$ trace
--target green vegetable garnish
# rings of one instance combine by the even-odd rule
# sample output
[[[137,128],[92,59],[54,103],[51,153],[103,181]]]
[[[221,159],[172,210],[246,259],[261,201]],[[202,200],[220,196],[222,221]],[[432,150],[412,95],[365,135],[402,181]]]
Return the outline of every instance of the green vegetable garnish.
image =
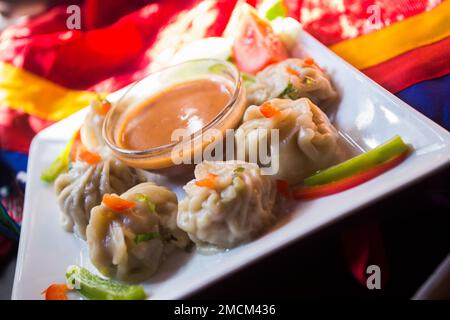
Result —
[[[135,200],[141,202],[145,202],[147,205],[151,213],[152,211],[152,213],[156,212],[156,207],[155,203],[152,202],[147,195],[140,193],[135,195]]]
[[[252,84],[256,82],[256,81],[255,77],[249,74],[245,73],[241,73],[242,75],[242,79],[244,83],[244,85],[246,85],[247,86]]]
[[[68,287],[72,287],[78,291],[86,298],[94,300],[142,300],[147,298],[147,296],[142,285],[127,285],[108,279],[102,278],[93,274],[86,269],[78,266],[70,266],[66,273],[66,279]]]
[[[101,103],[107,102],[107,93],[105,92],[97,92],[96,95],[96,100]]]
[[[150,233],[137,234],[135,238],[134,237],[134,242],[137,244],[141,243],[139,242],[148,241],[154,239],[160,239],[161,237],[160,233],[158,232],[148,232]]]
[[[395,137],[381,145],[369,151],[352,158],[346,161],[319,172],[304,180],[304,184],[307,186],[323,185],[335,181],[352,176],[356,174],[374,167],[388,160],[405,152],[409,151],[410,147],[398,136]]]
[[[41,179],[45,182],[50,183],[54,181],[58,176],[61,173],[67,168],[67,163],[66,158],[64,158],[60,156],[58,156],[51,164],[51,165],[44,170],[41,175]]]
[[[42,173],[41,175],[41,179],[45,182],[50,183],[54,181],[58,176],[60,174],[64,171],[68,169],[69,159],[69,154],[73,143],[73,139],[67,143],[67,144],[64,149],[50,165],[50,166],[45,169]]]
[[[299,99],[301,96],[300,92],[299,92],[293,84],[289,83],[287,87],[284,90],[279,96],[279,98],[286,98],[286,97],[290,99],[295,100]]]
[[[267,20],[271,21],[279,17],[283,18],[287,16],[288,10],[283,1],[279,0],[266,0],[261,4],[262,12],[262,16],[266,18]]]
[[[234,169],[234,173],[241,173],[245,171],[245,168],[243,167],[236,167],[238,168]]]
[[[223,74],[227,70],[225,65],[220,63],[218,63],[209,67],[208,69],[211,73],[218,74]]]
[[[313,85],[317,82],[314,79],[308,76],[305,76],[303,80],[304,83],[309,86],[312,85]]]

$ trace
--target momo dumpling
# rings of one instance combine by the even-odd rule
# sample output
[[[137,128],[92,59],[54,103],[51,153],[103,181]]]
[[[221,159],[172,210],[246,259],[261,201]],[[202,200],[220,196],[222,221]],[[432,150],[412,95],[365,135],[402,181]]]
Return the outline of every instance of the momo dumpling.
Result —
[[[103,99],[97,99],[92,101],[88,112],[80,129],[80,134],[81,140],[83,144],[87,149],[91,150],[95,150],[104,147],[105,143],[102,135],[102,131],[103,125],[106,115],[109,110],[110,106],[109,102]]]
[[[238,148],[244,149],[246,160],[253,162],[261,163],[260,155],[254,151],[262,147],[268,151],[272,167],[278,167],[278,171],[273,173],[274,178],[287,181],[291,184],[296,184],[316,171],[330,166],[339,161],[338,142],[338,133],[325,114],[307,98],[302,98],[297,100],[279,99],[272,99],[260,106],[252,105],[245,112],[241,126],[236,131],[235,140]],[[271,139],[272,129],[277,129],[279,134],[278,151]],[[251,152],[258,156],[249,160]]]
[[[154,274],[167,254],[175,247],[184,248],[189,245],[190,241],[186,233],[179,229],[176,224],[177,210],[177,196],[167,188],[148,182],[137,185],[120,196],[108,195],[116,198],[116,207],[104,202],[100,205],[93,208],[91,212],[91,218],[86,232],[90,258],[92,262],[100,272],[106,276],[125,281],[135,282],[144,280]],[[117,206],[117,199],[133,206],[122,208]]]
[[[325,110],[328,105],[336,98],[337,94],[332,85],[328,74],[317,66],[312,59],[300,59],[292,58],[279,63],[270,65],[256,75],[254,83],[250,84],[247,89],[247,97],[249,105],[259,105],[270,99],[277,98],[282,98],[294,100],[304,97],[308,98],[320,107]]]
[[[272,212],[276,196],[276,189],[272,180],[268,177],[262,175],[258,165],[245,162],[232,160],[224,162],[220,161],[214,162],[205,161],[195,167],[195,179],[189,182],[184,188],[187,196],[179,203],[177,223],[179,227],[188,233],[190,238],[200,247],[230,248],[251,240],[274,222],[275,218]]]
[[[56,179],[54,187],[58,198],[58,202],[62,213],[61,218],[61,222],[65,230],[71,232],[75,231],[80,237],[85,238],[85,231],[88,224],[91,210],[94,206],[99,205],[104,194],[109,193],[121,193],[138,184],[147,180],[141,172],[133,168],[127,166],[119,160],[113,157],[109,154],[104,154],[101,160],[94,164],[89,164],[79,159],[72,164],[72,168],[67,172],[62,174]]]

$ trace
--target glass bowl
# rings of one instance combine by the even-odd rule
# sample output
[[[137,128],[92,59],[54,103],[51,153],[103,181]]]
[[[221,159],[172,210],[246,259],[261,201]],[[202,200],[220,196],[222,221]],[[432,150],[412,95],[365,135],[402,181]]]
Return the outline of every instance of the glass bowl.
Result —
[[[115,156],[131,167],[146,169],[160,169],[173,167],[180,164],[180,160],[173,157],[175,153],[184,159],[190,159],[191,163],[181,163],[192,165],[195,155],[201,152],[210,144],[217,141],[217,137],[204,139],[204,135],[214,129],[224,137],[227,129],[233,129],[239,124],[246,106],[245,95],[245,89],[242,83],[239,70],[232,64],[226,61],[214,59],[201,59],[184,62],[162,69],[151,74],[134,84],[129,88],[108,113],[103,126],[103,136],[107,145],[112,151]],[[120,125],[124,120],[126,114],[160,92],[179,84],[200,79],[214,80],[225,84],[230,92],[230,99],[212,120],[201,128],[181,140],[143,150],[135,150],[124,148],[120,142]],[[199,161],[196,156],[195,162]]]

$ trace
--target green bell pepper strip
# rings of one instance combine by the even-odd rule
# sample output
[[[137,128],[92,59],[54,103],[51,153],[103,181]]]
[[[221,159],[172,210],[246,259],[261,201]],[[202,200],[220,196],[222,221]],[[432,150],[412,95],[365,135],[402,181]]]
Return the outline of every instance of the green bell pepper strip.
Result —
[[[86,269],[78,266],[70,266],[66,273],[66,281],[69,288],[73,288],[86,298],[94,300],[142,300],[147,298],[147,296],[142,285],[128,285],[94,275]]]
[[[58,176],[58,175],[64,171],[68,168],[68,156],[70,151],[71,145],[70,141],[64,149],[50,165],[50,166],[45,169],[42,173],[41,175],[41,179],[45,182],[50,183],[54,181]]]
[[[41,176],[41,180],[45,182],[50,183],[54,181],[58,176],[60,174],[64,171],[68,170],[70,162],[70,155],[73,145],[79,134],[79,129],[73,135],[63,150],[51,164],[42,172]]]
[[[135,200],[137,201],[146,203],[150,212],[153,213],[157,212],[156,211],[156,204],[152,202],[148,196],[144,194],[140,193],[139,193],[135,195]]]
[[[304,180],[304,185],[311,186],[322,185],[343,179],[364,171],[374,167],[396,156],[408,151],[410,148],[398,135],[381,145],[369,151],[354,157],[346,161],[324,170],[320,171]]]

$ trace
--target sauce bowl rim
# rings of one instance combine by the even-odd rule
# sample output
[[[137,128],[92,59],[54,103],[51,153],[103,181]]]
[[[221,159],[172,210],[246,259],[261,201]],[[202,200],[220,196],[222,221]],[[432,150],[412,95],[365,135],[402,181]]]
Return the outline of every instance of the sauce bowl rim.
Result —
[[[171,151],[171,149],[180,143],[189,143],[196,139],[203,134],[203,132],[211,128],[227,116],[236,104],[240,94],[242,85],[241,74],[237,67],[231,63],[225,60],[209,58],[203,59],[195,59],[186,61],[165,67],[151,73],[130,85],[119,99],[114,103],[112,108],[107,114],[104,121],[102,129],[102,135],[108,147],[114,151],[126,156],[139,157],[155,155],[159,155],[165,151]],[[200,129],[192,133],[189,138],[180,142],[180,141],[171,142],[163,145],[142,150],[128,149],[117,146],[110,138],[108,131],[112,116],[125,97],[141,82],[151,77],[155,77],[159,74],[178,68],[184,65],[203,62],[214,62],[222,64],[228,68],[231,72],[234,79],[232,89],[233,93],[226,105],[222,109],[215,117]],[[158,95],[157,91],[152,95]]]

